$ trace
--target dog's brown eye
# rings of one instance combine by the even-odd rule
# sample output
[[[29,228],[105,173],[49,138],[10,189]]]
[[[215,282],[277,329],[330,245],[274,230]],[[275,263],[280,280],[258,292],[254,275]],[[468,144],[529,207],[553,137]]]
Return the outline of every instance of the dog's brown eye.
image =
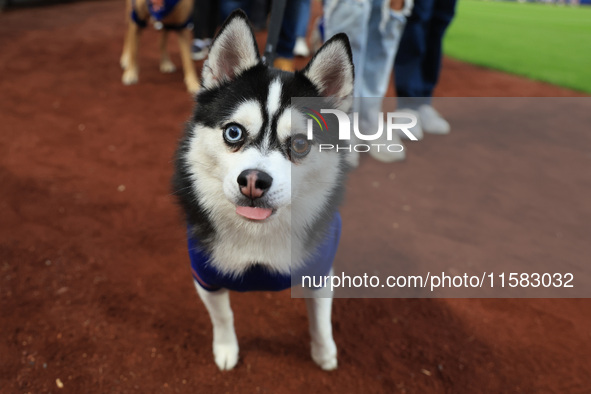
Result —
[[[311,147],[310,143],[304,135],[295,135],[291,140],[291,144],[290,148],[292,155],[297,158],[301,158],[307,155],[310,151]]]

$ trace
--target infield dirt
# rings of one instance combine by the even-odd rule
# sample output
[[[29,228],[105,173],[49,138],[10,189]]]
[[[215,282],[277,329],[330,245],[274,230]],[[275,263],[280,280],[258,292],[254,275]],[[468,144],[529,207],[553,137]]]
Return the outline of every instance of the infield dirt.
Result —
[[[124,30],[123,1],[102,1],[15,10],[0,15],[0,212],[0,392],[5,393],[169,393],[206,393],[229,392],[305,393],[382,392],[433,393],[525,392],[586,393],[591,389],[591,302],[587,299],[336,299],[334,305],[334,334],[339,350],[339,369],[330,373],[319,370],[310,359],[304,301],[290,298],[290,292],[245,294],[232,299],[242,358],[234,371],[218,372],[211,355],[212,332],[208,315],[196,295],[189,270],[183,219],[170,190],[173,151],[193,104],[184,87],[181,73],[161,74],[158,70],[157,33],[148,29],[142,38],[140,84],[130,87],[121,86],[119,60]],[[470,136],[468,131],[454,130],[448,137],[430,137],[409,149],[409,161],[388,166],[366,158],[350,178],[347,201],[342,210],[345,241],[367,230],[358,224],[359,207],[385,203],[366,191],[376,181],[394,196],[386,205],[398,224],[399,244],[416,239],[454,255],[453,229],[468,221],[450,211],[445,199],[466,198],[471,189],[459,183],[448,193],[444,193],[448,179],[426,176],[433,167],[450,168],[449,177],[471,176],[469,164],[484,158],[494,165],[504,164],[494,158],[495,135]],[[437,96],[578,96],[574,92],[446,59]],[[577,184],[573,198],[591,195],[588,165],[575,159],[551,162],[566,184]],[[467,166],[454,166],[455,141],[477,137],[480,149],[462,158]],[[591,233],[588,207],[563,236],[580,239]],[[448,218],[449,231],[431,232],[429,205]],[[514,170],[544,163],[536,152],[524,151]],[[591,134],[562,145],[573,154],[591,146]],[[343,242],[338,258],[347,258],[355,248],[354,242]],[[528,190],[514,186],[512,198],[529,199]],[[541,210],[557,209],[550,199],[541,199]],[[495,253],[494,242],[481,246],[479,253]],[[528,253],[518,243],[507,253]],[[173,59],[179,64],[178,49],[172,39]],[[430,190],[414,180],[428,178]],[[401,258],[418,258],[409,248]],[[587,170],[586,182],[577,182],[577,176]],[[544,138],[556,137],[558,131],[547,131]],[[552,233],[538,243],[552,242]],[[571,172],[573,163],[584,166]]]

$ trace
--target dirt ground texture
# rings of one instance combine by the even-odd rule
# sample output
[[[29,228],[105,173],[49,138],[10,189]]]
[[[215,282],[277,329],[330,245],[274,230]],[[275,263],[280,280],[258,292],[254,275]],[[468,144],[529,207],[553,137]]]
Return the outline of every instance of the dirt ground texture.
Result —
[[[0,393],[225,393],[256,392],[279,393],[353,392],[450,393],[510,392],[591,393],[591,301],[585,299],[336,299],[334,305],[334,334],[339,350],[339,369],[329,373],[319,370],[310,359],[304,301],[290,298],[290,292],[243,294],[232,298],[241,357],[234,371],[221,373],[214,364],[211,352],[212,331],[207,313],[195,294],[189,269],[182,216],[170,193],[171,159],[184,122],[191,112],[192,100],[185,92],[181,73],[161,74],[158,70],[157,34],[150,30],[144,34],[140,54],[140,84],[132,87],[121,86],[119,60],[125,25],[122,1],[101,1],[17,10],[0,15]],[[344,238],[352,240],[364,229],[355,223],[361,208],[381,203],[361,190],[376,179],[392,191],[391,212],[399,224],[397,246],[425,234],[424,243],[453,255],[455,229],[466,229],[467,224],[448,209],[448,201],[459,198],[460,206],[470,191],[457,182],[453,193],[446,193],[445,169],[470,180],[469,163],[482,158],[501,166],[494,154],[498,137],[454,130],[448,137],[431,137],[409,149],[409,161],[388,166],[366,158],[350,178],[351,191],[343,208]],[[576,92],[491,71],[446,59],[437,96],[578,96]],[[565,182],[579,185],[570,198],[591,195],[591,185],[583,167],[571,172],[583,148],[589,150],[589,136],[562,145],[572,159],[552,163]],[[581,241],[590,234],[588,209],[570,221],[565,236]],[[523,159],[513,162],[515,172],[533,163],[542,165],[542,157],[523,151]],[[461,152],[453,145],[469,137],[480,147],[471,153]],[[430,219],[435,211],[447,217],[446,227],[432,228]],[[355,244],[344,242],[338,255],[343,259],[355,251]],[[540,199],[541,210],[562,210],[550,199]],[[479,254],[496,253],[493,241],[482,245]],[[438,193],[429,193],[417,179],[427,179]],[[420,253],[407,247],[406,259],[420,258]],[[178,48],[172,39],[173,60],[180,66]],[[515,186],[512,196],[518,198],[529,190]],[[441,177],[428,175],[433,168],[441,168]],[[399,208],[416,202],[417,210]],[[510,252],[523,252],[517,243]],[[395,173],[395,182],[383,181]],[[555,136],[549,132],[541,144]],[[540,244],[553,241],[541,237]]]

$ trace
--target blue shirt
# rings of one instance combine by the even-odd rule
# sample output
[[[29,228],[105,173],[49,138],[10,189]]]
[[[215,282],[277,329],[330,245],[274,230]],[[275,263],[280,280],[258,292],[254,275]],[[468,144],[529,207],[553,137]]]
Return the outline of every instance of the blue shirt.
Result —
[[[266,266],[259,264],[254,264],[245,271],[239,275],[223,274],[209,262],[210,258],[209,254],[200,247],[199,240],[188,236],[188,247],[193,277],[205,290],[214,291],[224,288],[238,292],[257,291],[281,291],[300,284],[303,275],[316,276],[325,276],[330,272],[340,239],[341,229],[341,216],[336,212],[324,238],[313,255],[304,266],[292,274],[282,274],[271,270]]]

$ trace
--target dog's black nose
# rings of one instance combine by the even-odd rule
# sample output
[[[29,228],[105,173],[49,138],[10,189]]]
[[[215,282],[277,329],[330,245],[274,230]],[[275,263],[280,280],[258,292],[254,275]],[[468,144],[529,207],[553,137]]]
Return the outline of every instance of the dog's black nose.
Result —
[[[249,169],[241,172],[237,179],[240,190],[243,195],[251,199],[254,199],[262,197],[264,193],[271,187],[273,179],[270,175],[262,171]]]

